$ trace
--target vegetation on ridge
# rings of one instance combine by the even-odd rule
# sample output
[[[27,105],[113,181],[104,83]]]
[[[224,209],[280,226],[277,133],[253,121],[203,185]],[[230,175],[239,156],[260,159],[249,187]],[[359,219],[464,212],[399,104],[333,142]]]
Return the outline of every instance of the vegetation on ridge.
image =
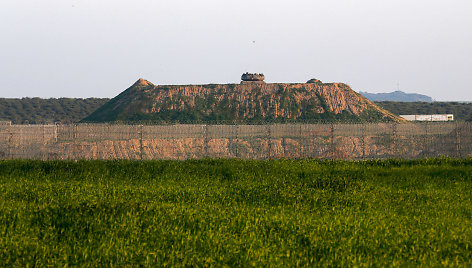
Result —
[[[13,98],[0,98],[0,121],[10,121],[14,124],[51,124],[56,122],[67,123],[74,123],[78,122],[90,114],[109,100],[110,99],[96,98],[89,98],[85,99],[75,98],[52,98],[48,99],[34,98],[23,98],[19,99]]]
[[[43,124],[59,122],[64,123],[77,123],[111,100],[106,98],[89,98],[85,99],[75,98],[44,99],[38,98],[26,98],[18,99],[0,98],[0,121],[10,121],[14,124]],[[422,102],[397,102],[385,101],[374,103],[396,115],[405,114],[454,114],[455,119],[461,121],[472,121],[472,103],[450,102],[434,102],[430,103]],[[153,122],[148,120],[154,120],[158,122],[165,122],[165,118],[170,118],[175,122],[209,122],[224,121],[220,118],[229,118],[221,107],[219,111],[223,110],[219,115],[213,114],[208,116],[204,113],[196,111],[190,112],[172,112],[155,116],[142,115],[136,114],[132,120],[137,120],[143,122]],[[308,111],[304,116],[298,119],[271,118],[266,120],[273,122],[308,122],[325,121],[329,122],[334,120],[343,121],[358,122],[362,117],[367,118],[373,115],[366,115],[354,118],[348,114],[341,114],[337,115],[327,114],[310,114]],[[256,123],[265,122],[260,118],[250,119],[244,122],[252,122]],[[225,119],[229,123],[242,121],[239,119]],[[315,104],[307,102],[307,106]],[[199,100],[200,106],[203,100]]]

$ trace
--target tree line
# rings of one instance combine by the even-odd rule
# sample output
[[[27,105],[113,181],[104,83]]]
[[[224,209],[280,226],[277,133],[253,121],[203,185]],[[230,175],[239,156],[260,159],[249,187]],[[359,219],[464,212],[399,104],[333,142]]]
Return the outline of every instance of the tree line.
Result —
[[[78,98],[51,98],[47,99],[37,98],[0,98],[0,121],[10,121],[14,124],[44,124],[63,123],[65,124],[78,122],[101,106],[109,100],[105,98],[88,98],[84,99]]]
[[[52,98],[48,99],[36,98],[23,98],[19,99],[15,98],[0,98],[0,121],[10,121],[14,124],[44,124],[61,123],[65,124],[72,123],[77,123],[92,113],[107,102],[109,98],[88,98],[84,99],[78,98]],[[434,102],[430,103],[424,102],[398,102],[385,101],[374,103],[397,115],[406,114],[454,114],[456,120],[463,121],[472,121],[472,103],[450,102]]]

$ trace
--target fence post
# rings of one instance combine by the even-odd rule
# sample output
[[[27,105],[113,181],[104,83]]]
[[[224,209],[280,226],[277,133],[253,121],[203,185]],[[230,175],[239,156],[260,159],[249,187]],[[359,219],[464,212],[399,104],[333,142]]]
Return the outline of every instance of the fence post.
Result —
[[[13,159],[13,155],[12,150],[14,144],[13,141],[13,135],[14,137],[13,131],[13,127],[11,126],[9,126],[8,131],[8,149],[8,158]]]
[[[77,138],[78,136],[78,128],[77,124],[74,124],[73,127],[73,134],[72,132],[73,140],[73,145],[74,143],[73,150],[73,158],[76,159],[78,158],[78,151],[79,151]]]
[[[334,133],[334,123],[331,123],[330,128],[330,151],[332,160],[336,159],[335,158],[335,143],[334,138],[335,140]]]
[[[424,137],[422,149],[423,149],[423,154],[425,157],[429,157],[430,155],[430,151],[432,143],[431,145],[429,142],[429,135],[428,126],[427,122],[425,122],[424,127]]]
[[[42,129],[42,133],[41,142],[40,140],[41,147],[39,156],[41,160],[46,160],[47,156],[45,152],[46,150],[46,125],[44,124],[41,125]]]
[[[366,126],[365,124],[367,123],[362,123],[361,126],[362,126],[361,131],[361,138],[362,154],[362,159],[365,159],[366,157]]]
[[[54,141],[57,142],[58,140],[58,126],[59,125],[55,124],[54,131]]]
[[[208,124],[205,124],[204,131],[204,157],[207,158],[208,158],[208,131],[209,127]]]
[[[236,124],[235,127],[236,131],[235,138],[236,141],[235,146],[235,157],[238,158],[239,158],[238,146],[239,140],[238,141],[239,133],[239,124]]]
[[[56,143],[55,145],[57,149],[58,159],[63,160],[64,158],[64,150],[63,145],[59,146],[59,141],[58,136],[59,128],[58,123],[55,123],[55,131],[54,135],[55,143]]]
[[[173,131],[174,136],[173,134],[170,138],[172,147],[172,154],[171,159],[176,158],[177,158],[176,153],[176,146],[177,130],[174,124],[170,126],[166,126],[166,129],[172,129]],[[172,131],[167,131],[171,133],[172,133]]]
[[[433,131],[432,122],[425,122],[426,130],[426,145],[425,143],[426,151],[426,156],[429,157],[438,157],[437,146],[437,137],[435,140],[435,135]],[[435,129],[437,129],[439,127],[436,125]]]
[[[299,124],[299,158],[303,158],[304,157],[303,146],[302,128],[302,124]]]
[[[399,152],[397,144],[397,123],[393,122],[392,125],[392,131],[393,149],[393,157],[395,158],[399,158]]]
[[[286,142],[286,140],[285,136],[283,136],[281,141],[281,145],[283,150],[283,158],[287,158]]]
[[[456,157],[461,158],[461,136],[460,127],[458,122],[456,122],[456,126],[455,130],[456,134]]]
[[[272,144],[271,135],[272,137],[271,130],[271,126],[269,123],[267,126],[267,131],[268,147],[268,159],[271,159]]]
[[[139,128],[139,133],[138,131],[140,138],[140,160],[143,160],[144,158],[143,137],[143,130],[144,126],[142,125],[140,125]]]

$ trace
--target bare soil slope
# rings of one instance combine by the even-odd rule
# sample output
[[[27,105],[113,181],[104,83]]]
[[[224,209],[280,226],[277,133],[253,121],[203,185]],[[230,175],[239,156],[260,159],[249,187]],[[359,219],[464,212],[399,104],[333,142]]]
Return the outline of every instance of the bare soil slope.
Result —
[[[401,122],[402,119],[379,107],[351,89],[348,85],[341,83],[302,83],[288,84],[284,83],[270,84],[220,84],[198,85],[163,85],[157,86],[140,78],[137,82],[84,119],[83,122],[112,122],[116,121],[127,122],[181,123],[224,122],[258,123],[263,122],[299,122],[310,121],[331,122],[338,121],[361,122]]]

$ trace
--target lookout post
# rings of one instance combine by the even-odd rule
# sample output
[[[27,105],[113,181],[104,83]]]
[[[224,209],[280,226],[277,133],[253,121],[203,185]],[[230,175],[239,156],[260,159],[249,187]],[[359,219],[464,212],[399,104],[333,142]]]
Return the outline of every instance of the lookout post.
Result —
[[[264,74],[260,73],[259,74],[255,73],[251,73],[245,72],[241,77],[241,84],[262,84],[266,83],[264,81],[265,77]]]

